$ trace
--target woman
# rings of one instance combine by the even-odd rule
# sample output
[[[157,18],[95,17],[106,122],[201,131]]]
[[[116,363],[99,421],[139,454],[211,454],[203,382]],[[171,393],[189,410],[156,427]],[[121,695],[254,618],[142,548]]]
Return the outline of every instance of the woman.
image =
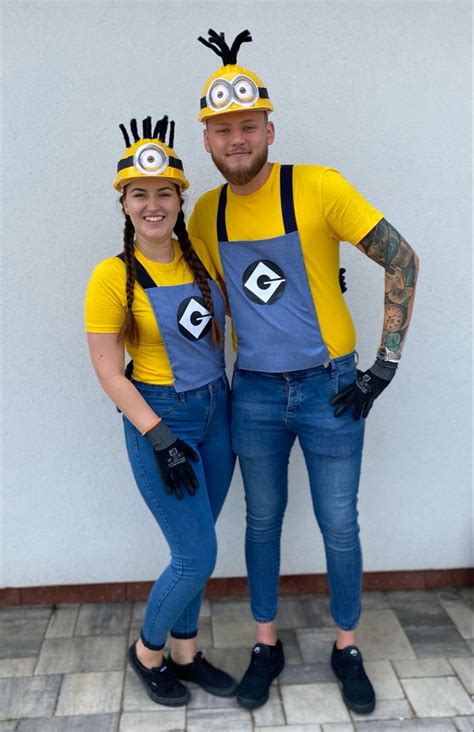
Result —
[[[127,451],[138,487],[170,546],[171,561],[151,589],[140,637],[129,649],[130,664],[154,701],[171,707],[186,704],[191,694],[178,679],[192,681],[218,696],[232,696],[237,684],[228,674],[212,666],[195,647],[203,588],[213,570],[216,558],[215,520],[220,512],[230,484],[235,461],[230,442],[228,385],[225,377],[223,345],[225,306],[222,294],[208,273],[213,271],[211,262],[206,262],[207,271],[193,249],[185,227],[181,194],[188,186],[182,164],[173,149],[174,123],[170,123],[169,145],[165,144],[169,120],[165,116],[153,129],[150,117],[143,120],[143,136],[139,137],[136,120],[131,120],[132,144],[125,126],[120,125],[127,146],[118,164],[114,187],[122,193],[120,200],[125,217],[123,253],[98,263],[92,275],[86,293],[85,322],[91,359],[101,385],[123,414]],[[124,346],[134,360],[127,366],[127,377],[133,369],[131,381],[124,375]],[[169,632],[171,636],[171,654],[165,661],[162,652]]]

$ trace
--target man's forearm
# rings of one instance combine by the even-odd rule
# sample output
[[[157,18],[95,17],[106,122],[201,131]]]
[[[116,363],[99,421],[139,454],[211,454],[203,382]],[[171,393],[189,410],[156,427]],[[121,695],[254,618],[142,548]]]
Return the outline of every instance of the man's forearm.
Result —
[[[392,355],[394,360],[400,357],[407,334],[413,307],[419,264],[418,258],[412,248],[390,223],[383,218],[356,247],[385,269],[385,291],[384,320],[381,343]]]

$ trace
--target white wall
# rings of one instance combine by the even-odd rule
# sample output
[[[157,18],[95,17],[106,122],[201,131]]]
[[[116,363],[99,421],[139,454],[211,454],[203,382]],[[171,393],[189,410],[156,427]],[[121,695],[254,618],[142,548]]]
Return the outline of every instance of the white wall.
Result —
[[[395,381],[376,404],[368,420],[360,504],[366,570],[463,567],[470,562],[469,396],[470,196],[469,84],[470,2],[286,2],[123,1],[74,2],[3,2],[4,113],[3,117],[4,335],[2,376],[4,416],[2,585],[13,586],[153,579],[165,562],[168,550],[133,483],[124,448],[120,417],[98,386],[88,361],[82,322],[83,290],[94,263],[121,250],[121,222],[111,181],[122,144],[118,123],[166,112],[177,120],[176,144],[191,182],[188,212],[199,193],[221,182],[200,142],[201,131],[196,116],[202,83],[218,66],[217,57],[195,41],[211,27],[225,30],[229,38],[248,26],[255,40],[242,48],[240,61],[261,75],[274,100],[277,135],[271,159],[328,164],[341,169],[412,243],[422,262],[414,319],[402,364]],[[322,545],[311,511],[305,469],[298,449],[291,462],[290,502],[284,530],[282,573],[324,572]],[[358,347],[362,367],[371,365],[381,332],[383,271],[346,244],[341,258],[348,271],[348,298],[358,329]],[[238,471],[219,525],[220,555],[216,576],[243,575],[243,497]]]

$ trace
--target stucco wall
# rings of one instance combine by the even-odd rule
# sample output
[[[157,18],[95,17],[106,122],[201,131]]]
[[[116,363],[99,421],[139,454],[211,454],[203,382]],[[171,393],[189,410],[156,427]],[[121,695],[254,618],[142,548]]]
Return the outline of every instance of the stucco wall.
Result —
[[[218,58],[195,41],[211,26],[232,36],[248,26],[255,41],[242,47],[241,62],[261,74],[276,106],[273,160],[327,164],[340,169],[409,240],[421,258],[421,275],[411,332],[397,378],[376,404],[368,420],[360,501],[362,532],[366,570],[467,567],[471,542],[469,356],[470,328],[470,177],[469,100],[470,4],[466,2],[175,2],[125,0],[118,2],[3,2],[3,217],[4,239],[3,308],[3,428],[2,585],[12,586],[152,579],[164,564],[168,550],[133,483],[124,448],[120,417],[98,386],[88,360],[82,322],[83,291],[93,264],[121,249],[121,221],[111,181],[122,142],[118,124],[135,116],[170,114],[178,122],[176,143],[191,182],[187,211],[201,192],[221,182],[201,144],[201,130],[196,118],[198,98],[205,78],[217,68]],[[324,572],[322,545],[312,514],[304,463],[297,447],[290,466],[290,499],[283,536],[282,573]],[[341,259],[348,272],[348,299],[358,330],[358,349],[362,367],[371,365],[382,329],[383,271],[346,244]],[[244,575],[243,544],[244,518],[241,478],[238,470],[219,524],[220,555],[216,576]]]

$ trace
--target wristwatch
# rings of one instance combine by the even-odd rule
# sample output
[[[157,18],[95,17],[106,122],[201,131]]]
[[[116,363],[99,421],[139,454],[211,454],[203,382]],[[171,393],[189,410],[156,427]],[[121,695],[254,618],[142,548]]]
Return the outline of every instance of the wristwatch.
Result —
[[[394,351],[389,350],[386,346],[380,346],[377,352],[377,359],[388,362],[397,363],[401,360],[401,354]]]

